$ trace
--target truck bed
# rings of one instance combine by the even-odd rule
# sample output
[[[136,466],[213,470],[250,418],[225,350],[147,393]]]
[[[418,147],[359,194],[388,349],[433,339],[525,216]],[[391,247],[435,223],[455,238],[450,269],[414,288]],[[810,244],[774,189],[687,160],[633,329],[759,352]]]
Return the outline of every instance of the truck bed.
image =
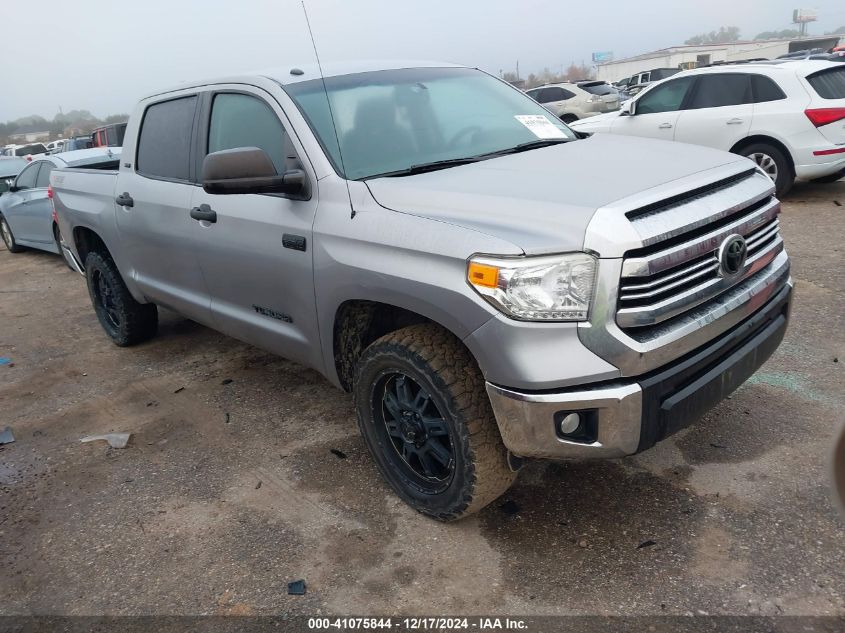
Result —
[[[74,244],[75,231],[82,227],[91,229],[99,235],[110,235],[114,232],[115,220],[115,190],[118,174],[117,170],[110,170],[83,168],[65,168],[53,170],[50,181],[53,192],[53,200],[61,233],[73,252],[74,256],[78,257]]]

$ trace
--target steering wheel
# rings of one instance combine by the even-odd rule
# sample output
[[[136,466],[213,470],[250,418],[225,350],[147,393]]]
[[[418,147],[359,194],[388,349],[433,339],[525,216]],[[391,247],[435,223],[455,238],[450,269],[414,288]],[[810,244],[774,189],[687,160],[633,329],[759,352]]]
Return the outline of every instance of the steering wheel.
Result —
[[[477,125],[471,125],[463,128],[458,131],[452,138],[448,144],[449,149],[456,147],[462,139],[470,134],[475,133],[482,131],[481,126]]]

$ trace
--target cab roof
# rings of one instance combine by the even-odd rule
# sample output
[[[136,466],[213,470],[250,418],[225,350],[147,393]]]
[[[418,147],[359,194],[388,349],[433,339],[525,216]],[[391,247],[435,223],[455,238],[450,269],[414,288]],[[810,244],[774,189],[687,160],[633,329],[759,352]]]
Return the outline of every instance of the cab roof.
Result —
[[[243,83],[250,80],[267,79],[282,86],[321,78],[320,69],[316,63],[294,64],[246,72],[238,75],[186,82],[145,96],[144,99],[172,92],[210,85],[226,83]],[[327,62],[322,64],[323,77],[327,78],[358,73],[415,68],[466,68],[459,64],[444,62],[412,60],[356,60]],[[295,74],[291,71],[302,71]]]

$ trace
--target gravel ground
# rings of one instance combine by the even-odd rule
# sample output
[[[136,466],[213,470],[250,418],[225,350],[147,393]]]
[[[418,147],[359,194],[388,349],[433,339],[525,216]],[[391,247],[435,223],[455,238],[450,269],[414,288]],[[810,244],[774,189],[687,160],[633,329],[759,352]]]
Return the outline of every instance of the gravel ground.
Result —
[[[14,363],[0,366],[0,427],[11,425],[17,441],[0,449],[0,613],[5,614],[516,614],[658,614],[845,615],[845,524],[830,500],[829,458],[834,435],[844,422],[845,276],[842,241],[845,215],[845,180],[829,186],[798,185],[784,203],[783,232],[793,260],[797,296],[790,331],[776,355],[745,385],[693,427],[638,456],[608,462],[529,463],[508,495],[478,515],[446,526],[413,513],[388,490],[370,460],[356,429],[350,396],[335,390],[318,374],[165,312],[157,338],[137,348],[118,349],[105,338],[93,314],[83,280],[66,268],[57,256],[31,251],[16,255],[0,249],[0,354]],[[133,439],[125,451],[79,441],[85,434],[130,431]],[[306,596],[287,596],[287,582],[302,578],[308,583]]]

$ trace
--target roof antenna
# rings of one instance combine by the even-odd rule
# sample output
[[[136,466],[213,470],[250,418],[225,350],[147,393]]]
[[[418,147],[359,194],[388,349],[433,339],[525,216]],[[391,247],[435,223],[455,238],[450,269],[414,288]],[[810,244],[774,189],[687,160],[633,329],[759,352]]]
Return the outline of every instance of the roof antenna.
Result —
[[[302,0],[302,6],[315,55],[320,76],[325,94],[338,148],[338,152],[344,177],[344,181],[346,185],[349,202],[350,204],[351,218],[355,217],[356,213],[352,203],[348,180],[346,176],[346,171],[343,159],[341,146],[333,112],[331,101],[328,94],[325,78],[323,73],[317,48],[306,7],[305,0]]]

